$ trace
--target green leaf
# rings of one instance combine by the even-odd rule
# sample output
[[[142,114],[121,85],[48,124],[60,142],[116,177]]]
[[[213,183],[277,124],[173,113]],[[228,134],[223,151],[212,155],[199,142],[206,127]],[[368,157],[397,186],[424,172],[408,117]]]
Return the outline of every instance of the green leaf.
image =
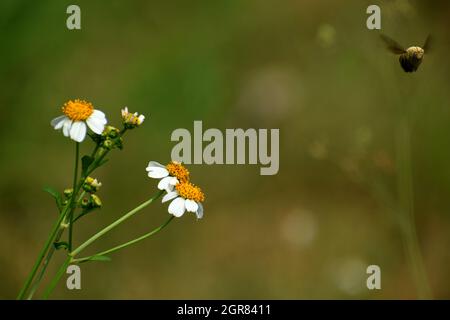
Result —
[[[96,255],[92,256],[87,259],[82,261],[82,262],[93,261],[102,261],[104,262],[111,261],[111,258],[107,256],[99,255]]]
[[[63,242],[56,242],[55,241],[54,246],[57,250],[61,249],[63,249],[67,250],[69,246],[70,245],[66,242],[62,241]]]
[[[61,194],[52,188],[48,187],[46,187],[45,186],[44,191],[48,193],[55,199],[57,207],[60,212],[63,206],[63,200]]]
[[[94,160],[94,158],[90,156],[86,155],[84,156],[83,156],[81,160],[82,164],[82,171],[83,173],[87,172],[87,170]]]

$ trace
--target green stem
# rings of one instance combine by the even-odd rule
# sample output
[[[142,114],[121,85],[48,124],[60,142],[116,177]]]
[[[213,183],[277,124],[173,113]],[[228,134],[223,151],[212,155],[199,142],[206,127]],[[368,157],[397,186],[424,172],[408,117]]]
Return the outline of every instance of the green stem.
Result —
[[[71,257],[69,256],[68,256],[63,264],[62,264],[54,278],[52,280],[45,292],[43,298],[43,299],[47,299],[54,289],[62,276],[66,270],[68,266],[72,261]]]
[[[74,223],[79,219],[89,213],[88,211],[83,211],[83,212],[78,215],[78,216],[73,219],[73,223]]]
[[[53,255],[55,249],[53,245],[51,248],[47,242],[39,257],[35,265],[19,295],[17,299],[22,299],[30,286],[35,275],[45,256],[45,259],[42,268],[37,277],[32,287],[27,299],[31,299],[37,289],[40,282]],[[50,244],[55,242],[59,240],[63,233],[64,229],[65,228],[61,228],[61,224],[67,215],[67,209],[70,209],[68,215],[73,217],[73,199],[75,198],[76,194],[75,190],[77,185],[77,174],[78,168],[79,148],[79,144],[80,143],[76,142],[75,160],[75,164],[73,184],[73,192],[68,204],[62,212],[58,221],[57,228],[53,228],[52,236],[47,240],[50,240]]]
[[[139,242],[161,231],[162,230],[173,220],[174,216],[171,216],[166,222],[148,233],[145,234],[137,238],[117,246],[90,256],[77,259],[75,259],[72,261],[78,263],[90,260],[92,257],[97,256],[101,256],[109,254],[120,250],[134,244]]]
[[[44,260],[43,265],[33,285],[30,290],[30,292],[27,297],[28,300],[32,299],[44,275],[52,257],[56,249],[54,245],[48,250],[48,252]],[[54,243],[58,242],[62,236],[65,230],[65,226],[60,226],[60,227],[56,236],[53,242]],[[76,200],[77,206],[81,200],[84,196],[85,195],[85,191],[83,191],[77,201]],[[77,218],[73,220],[73,224],[78,218],[77,216]]]
[[[27,297],[27,300],[31,300],[39,286],[40,282],[41,282],[43,277],[56,249],[54,245],[48,250],[48,252],[45,258],[41,269],[36,278],[36,279],[33,284]],[[61,237],[65,229],[66,228],[60,228],[53,242],[53,244],[58,241]]]
[[[432,297],[428,281],[423,259],[417,234],[414,211],[414,196],[412,172],[411,147],[409,122],[407,118],[402,119],[398,128],[397,146],[398,158],[398,167],[397,184],[399,197],[399,201],[402,215],[401,224],[403,239],[412,274],[418,293],[419,299],[428,299]]]
[[[127,220],[139,211],[146,207],[163,194],[164,191],[159,191],[158,193],[148,200],[144,202],[140,205],[127,213],[120,218],[103,229],[94,235],[78,247],[71,252],[71,256],[74,257],[91,244],[99,238],[113,229],[122,223]]]
[[[60,215],[51,232],[43,248],[40,252],[36,261],[24,285],[16,298],[19,300],[23,299],[25,294],[32,282],[34,277],[35,277],[36,273],[44,258],[46,253],[53,242],[53,240],[59,229],[61,224],[67,213],[69,206],[66,206],[63,211]]]
[[[75,191],[77,188],[78,162],[79,164],[79,144],[80,143],[76,142],[75,161],[74,175],[73,182],[73,192],[72,196],[70,200],[70,205],[71,211],[69,215],[69,236],[68,247],[69,253],[72,249],[73,229],[73,216],[75,200],[75,195],[76,197]],[[81,184],[83,183],[81,180]]]

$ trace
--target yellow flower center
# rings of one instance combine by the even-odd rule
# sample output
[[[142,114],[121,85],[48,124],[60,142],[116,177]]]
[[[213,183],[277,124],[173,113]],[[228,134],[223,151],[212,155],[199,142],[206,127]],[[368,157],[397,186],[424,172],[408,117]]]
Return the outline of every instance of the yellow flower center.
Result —
[[[204,193],[202,192],[200,188],[189,182],[181,182],[183,183],[178,183],[175,187],[181,197],[199,202],[203,202],[205,199]]]
[[[87,102],[83,100],[75,99],[77,100],[70,100],[64,104],[62,108],[62,112],[70,119],[74,121],[84,121],[90,117],[94,110],[93,105],[89,102]]]
[[[166,167],[166,168],[169,172],[170,175],[175,177],[177,178],[179,182],[185,182],[189,180],[189,171],[180,163],[173,161],[171,161]]]

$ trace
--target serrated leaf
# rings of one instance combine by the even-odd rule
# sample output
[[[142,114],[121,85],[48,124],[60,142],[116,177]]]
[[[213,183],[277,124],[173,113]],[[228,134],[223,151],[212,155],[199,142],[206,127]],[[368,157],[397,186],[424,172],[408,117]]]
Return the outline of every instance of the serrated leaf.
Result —
[[[55,241],[54,246],[57,250],[61,249],[63,249],[67,250],[69,246],[70,245],[66,242],[62,241],[63,242],[56,242]]]
[[[83,156],[81,160],[82,164],[82,172],[85,173],[94,160],[94,158],[90,156],[86,155],[84,156]]]
[[[46,187],[45,186],[44,191],[48,193],[55,199],[56,203],[57,206],[59,211],[61,211],[63,204],[62,206],[63,200],[61,194],[52,188],[48,187]]]

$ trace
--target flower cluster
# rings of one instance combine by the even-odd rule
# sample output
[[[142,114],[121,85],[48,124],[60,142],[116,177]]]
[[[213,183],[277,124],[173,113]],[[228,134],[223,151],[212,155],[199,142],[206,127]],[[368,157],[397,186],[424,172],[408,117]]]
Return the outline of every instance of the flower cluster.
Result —
[[[186,211],[195,213],[198,219],[203,218],[203,207],[202,203],[205,199],[204,193],[202,191],[199,187],[190,182],[190,173],[180,162],[172,161],[165,166],[155,161],[150,161],[146,169],[150,178],[160,179],[158,185],[158,189],[166,191],[166,195],[162,199],[162,203],[172,200],[168,208],[168,212],[176,217],[181,217]]]
[[[45,291],[44,300],[53,291],[68,265],[91,261],[110,261],[108,255],[145,239],[159,232],[164,228],[176,217],[182,216],[185,211],[194,212],[199,219],[203,216],[203,207],[204,195],[200,189],[190,182],[189,171],[180,163],[170,162],[166,167],[156,162],[150,162],[147,170],[150,177],[160,179],[158,186],[160,191],[144,202],[120,217],[76,247],[73,240],[74,226],[77,221],[93,211],[102,207],[102,202],[97,193],[103,184],[92,176],[93,172],[108,161],[106,157],[112,149],[123,149],[123,137],[126,131],[139,127],[144,122],[145,116],[129,112],[127,107],[121,110],[122,122],[121,130],[108,124],[105,114],[101,111],[94,109],[92,103],[79,99],[67,101],[61,108],[63,114],[50,122],[55,130],[62,130],[64,135],[75,141],[75,156],[74,175],[72,187],[65,190],[61,193],[49,187],[43,189],[54,198],[59,212],[57,220],[31,271],[18,295],[18,299],[31,299],[35,293],[41,281],[55,250],[65,249],[66,259]],[[171,215],[163,225],[135,239],[101,252],[85,257],[79,257],[80,252],[107,233],[130,218],[160,197],[166,191],[163,202],[171,200],[168,210]],[[93,150],[85,155],[80,155],[80,143],[84,141],[86,136],[90,137],[94,143]],[[67,242],[63,237],[67,229]]]
[[[106,162],[104,158],[110,150],[123,148],[123,135],[126,130],[135,128],[143,122],[145,117],[136,113],[132,114],[128,112],[128,108],[121,110],[123,128],[122,130],[107,124],[107,120],[105,115],[102,111],[94,109],[92,103],[84,100],[76,99],[67,101],[61,108],[63,115],[56,118],[51,121],[51,125],[57,130],[62,129],[64,136],[69,137],[78,143],[83,141],[88,134],[96,144],[95,149],[92,155],[83,157],[83,174],[81,178],[80,187],[75,193],[73,188],[64,190],[65,199],[61,200],[63,205],[68,205],[72,198],[77,197],[80,189],[84,192],[74,207],[82,208],[82,212],[79,217],[83,216],[89,212],[102,206],[101,198],[96,194],[102,184],[96,179],[87,175]],[[88,127],[92,130],[93,134],[87,132]]]
[[[99,145],[104,148],[108,150],[111,150],[116,148],[121,150],[123,147],[123,138],[122,138],[120,130],[118,128],[111,126],[106,126],[101,136],[94,137],[97,142],[98,140]]]
[[[92,103],[79,99],[67,101],[61,108],[64,115],[54,118],[51,122],[52,127],[56,130],[62,129],[64,136],[68,137],[77,142],[81,142],[85,139],[88,126],[97,136],[92,137],[95,142],[102,142],[106,148],[110,150],[114,148],[122,148],[121,131],[114,127],[110,126],[106,126],[107,122],[106,116],[102,111],[94,109]],[[126,106],[121,112],[124,130],[131,129],[139,126],[144,122],[145,116],[137,113],[130,113]]]
[[[92,157],[87,157],[89,163],[99,165],[108,151],[123,148],[123,140],[122,136],[125,131],[139,126],[145,121],[145,115],[129,112],[128,106],[121,110],[123,127],[122,131],[108,124],[105,114],[101,111],[94,109],[92,103],[78,99],[65,102],[62,108],[63,115],[52,120],[51,124],[55,130],[62,129],[63,135],[77,142],[81,142],[86,138],[88,126],[94,134],[89,134],[97,146],[97,153]],[[157,162],[150,161],[146,169],[149,177],[159,179],[158,188],[166,192],[162,200],[164,202],[171,201],[167,212],[177,217],[181,217],[186,211],[195,213],[198,219],[203,217],[203,208],[202,203],[206,197],[199,187],[190,182],[189,171],[180,163],[173,161],[165,166]],[[88,193],[90,197],[82,199],[80,206],[85,209],[101,208],[101,199],[95,194],[102,185],[95,179],[87,176],[82,185],[83,190]],[[72,197],[73,190],[67,190],[68,197]]]

